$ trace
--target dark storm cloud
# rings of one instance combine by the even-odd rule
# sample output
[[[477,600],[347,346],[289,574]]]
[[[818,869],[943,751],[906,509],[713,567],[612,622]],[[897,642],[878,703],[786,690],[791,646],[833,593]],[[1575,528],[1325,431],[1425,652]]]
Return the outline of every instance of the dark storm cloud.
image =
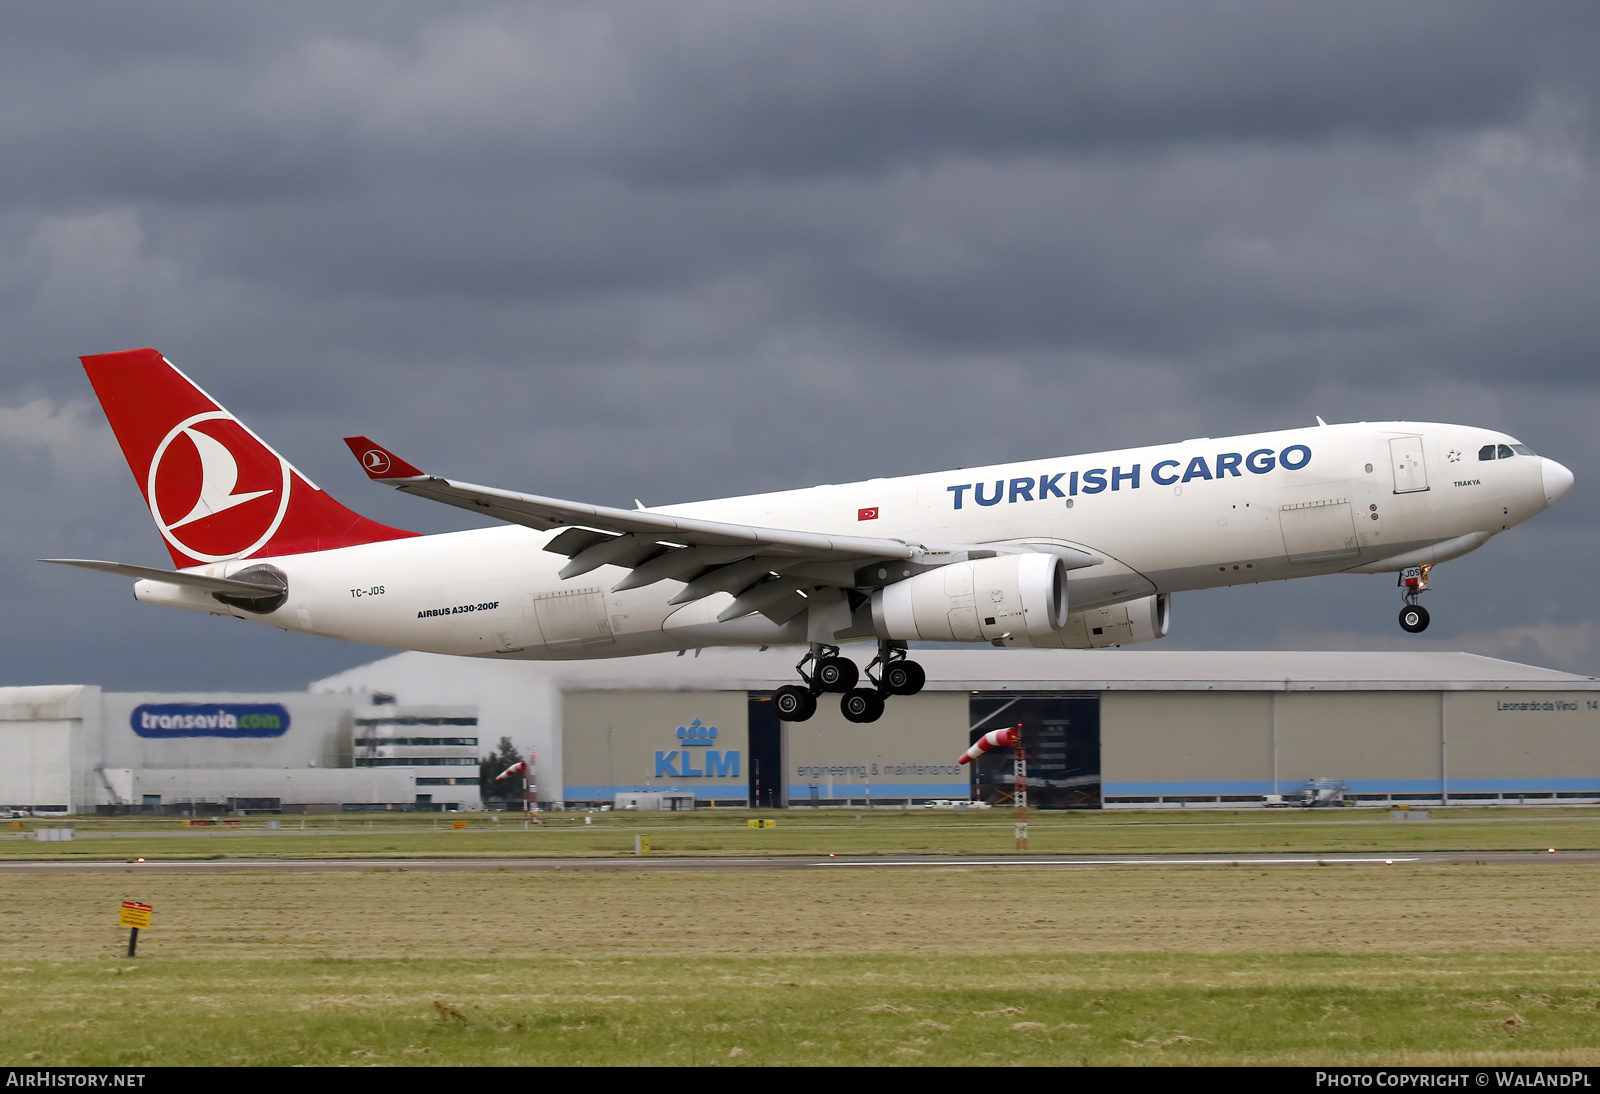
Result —
[[[258,9],[199,4],[17,5],[0,12],[0,309],[9,348],[0,370],[0,502],[0,609],[40,623],[6,640],[7,683],[69,678],[199,686],[289,683],[364,659],[369,653],[133,605],[118,582],[30,565],[28,557],[90,554],[160,564],[160,550],[72,356],[156,344],[336,495],[381,519],[429,531],[467,518],[366,485],[337,437],[365,431],[431,468],[514,487],[624,504],[678,500],[1304,423],[1311,417],[1463,420],[1506,429],[1580,469],[1579,490],[1554,512],[1452,567],[1452,607],[1434,610],[1441,638],[1595,665],[1600,581],[1563,567],[1564,596],[1548,596],[1550,560],[1593,554],[1599,519],[1580,468],[1597,464],[1600,243],[1593,4],[1115,2],[1096,4],[280,4]],[[1383,578],[1340,579],[1194,597],[1178,642],[1236,646],[1321,643],[1391,625]]]
[[[17,156],[7,177],[13,192],[190,201],[240,199],[336,185],[447,179],[472,189],[513,176],[526,180],[568,173],[614,175],[638,183],[705,183],[752,175],[869,174],[952,159],[1149,150],[1187,144],[1312,142],[1359,136],[1389,141],[1514,121],[1543,93],[1590,94],[1596,77],[1584,44],[1594,40],[1600,17],[1589,5],[1339,4],[1128,4],[933,5],[928,3],[456,6],[446,15],[374,6],[318,5],[281,20],[182,5],[94,6],[95,19],[12,11],[0,53],[9,108],[0,112],[0,133]]]

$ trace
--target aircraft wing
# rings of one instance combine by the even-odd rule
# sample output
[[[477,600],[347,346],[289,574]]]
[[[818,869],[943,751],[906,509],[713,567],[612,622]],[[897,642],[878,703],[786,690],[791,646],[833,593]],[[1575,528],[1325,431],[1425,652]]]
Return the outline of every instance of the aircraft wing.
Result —
[[[670,579],[687,583],[669,602],[681,604],[724,591],[736,598],[718,617],[727,620],[758,611],[781,624],[805,609],[804,590],[819,587],[854,588],[879,586],[915,572],[955,562],[1013,552],[1044,550],[1062,556],[1069,568],[1095,565],[1103,560],[1086,552],[1056,546],[935,544],[727,523],[643,510],[625,510],[491,488],[428,475],[366,437],[351,437],[344,440],[373,481],[385,483],[402,491],[542,531],[564,528],[544,549],[569,558],[559,575],[566,580],[608,564],[631,570],[612,591],[636,588]],[[901,563],[892,572],[881,562]]]

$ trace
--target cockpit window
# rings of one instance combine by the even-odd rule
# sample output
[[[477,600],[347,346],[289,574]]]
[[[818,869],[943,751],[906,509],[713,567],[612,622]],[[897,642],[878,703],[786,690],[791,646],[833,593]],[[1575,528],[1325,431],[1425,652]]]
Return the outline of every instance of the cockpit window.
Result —
[[[1537,455],[1527,446],[1522,444],[1513,444],[1511,447],[1516,453],[1531,456]]]
[[[1479,461],[1495,460],[1496,456],[1496,446],[1491,443],[1482,447],[1478,454]]]
[[[1503,459],[1512,458],[1514,454],[1510,446],[1502,444],[1498,446],[1498,458]]]

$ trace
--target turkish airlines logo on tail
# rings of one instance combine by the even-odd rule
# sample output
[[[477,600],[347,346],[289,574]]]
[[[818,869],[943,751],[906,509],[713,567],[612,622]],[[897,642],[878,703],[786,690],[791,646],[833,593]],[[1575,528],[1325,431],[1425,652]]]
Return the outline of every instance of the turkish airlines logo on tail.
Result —
[[[362,457],[363,465],[369,474],[382,476],[391,469],[391,459],[387,453],[379,449],[369,449]]]
[[[152,513],[164,539],[198,562],[212,562],[248,556],[263,547],[280,528],[290,496],[290,467],[226,412],[213,411],[188,418],[174,427],[157,447],[150,468],[146,494]]]

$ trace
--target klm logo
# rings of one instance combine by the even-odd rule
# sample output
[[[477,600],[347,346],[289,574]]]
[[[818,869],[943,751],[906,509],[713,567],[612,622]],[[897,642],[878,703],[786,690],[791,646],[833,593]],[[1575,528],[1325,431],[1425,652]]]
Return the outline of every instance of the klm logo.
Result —
[[[736,751],[719,752],[715,750],[709,750],[704,753],[705,769],[697,769],[694,765],[695,755],[687,750],[679,751],[655,751],[654,775],[658,778],[735,778],[740,777],[740,753]],[[681,769],[677,768],[674,764],[681,764]]]
[[[655,751],[654,776],[658,778],[740,778],[740,753],[735,750],[720,752],[710,746],[714,745],[718,734],[718,727],[705,725],[697,717],[690,725],[677,727],[676,734],[682,750]],[[694,755],[689,748],[706,748],[700,757]],[[699,769],[694,766],[697,758],[704,758],[704,769]]]
[[[1004,502],[1035,501],[1097,494],[1105,491],[1138,490],[1146,482],[1167,486],[1253,474],[1264,475],[1279,467],[1294,471],[1308,466],[1312,453],[1308,446],[1297,443],[1277,452],[1263,448],[1247,453],[1219,453],[1213,458],[1197,455],[1187,461],[1172,459],[1161,461],[1148,468],[1148,475],[1138,462],[1126,469],[1121,466],[1050,474],[948,486],[955,510],[962,510],[969,500],[984,508]]]
[[[709,746],[714,742],[718,734],[717,727],[703,725],[697,717],[688,727],[681,726],[677,728],[676,734],[681,744],[688,746]]]

